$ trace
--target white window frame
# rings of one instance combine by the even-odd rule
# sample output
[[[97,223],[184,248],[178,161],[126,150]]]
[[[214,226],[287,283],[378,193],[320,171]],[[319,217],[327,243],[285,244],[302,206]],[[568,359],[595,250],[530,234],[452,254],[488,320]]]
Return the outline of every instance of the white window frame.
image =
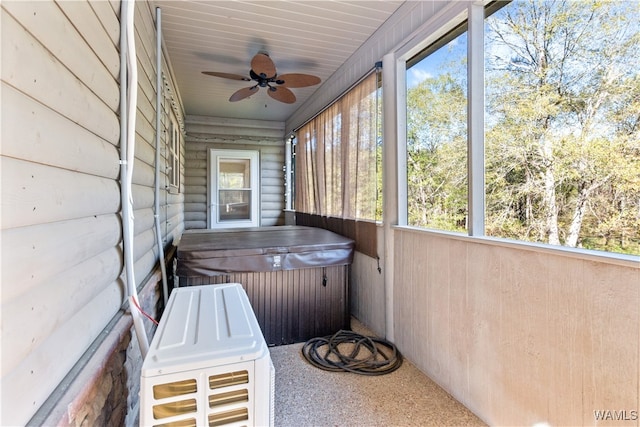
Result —
[[[170,194],[178,194],[180,190],[181,162],[180,153],[181,155],[181,144],[182,136],[175,113],[172,110],[169,115],[169,129],[167,141],[167,156],[166,160],[167,164],[168,190]]]
[[[397,181],[394,186],[397,190],[397,225],[402,226],[408,226],[408,220],[407,163],[406,132],[407,128],[406,113],[407,109],[406,64],[410,59],[448,33],[452,31],[469,17],[470,10],[476,5],[484,19],[484,4],[474,5],[461,9],[461,2],[451,2],[437,14],[423,24],[405,44],[393,53],[396,86],[395,91],[397,95],[394,101],[398,103],[393,110],[397,111],[397,119],[390,125],[388,113],[385,120],[385,140],[391,140],[390,136],[396,139],[397,156],[395,160]],[[383,105],[388,105],[392,94],[390,90],[383,90]],[[384,69],[389,69],[387,64],[393,62],[389,54],[383,65]],[[473,221],[471,217],[471,206],[469,212],[469,223]],[[468,113],[468,121],[473,120]],[[470,70],[473,64],[468,64]],[[386,77],[383,73],[383,83]],[[484,222],[483,212],[481,218]],[[482,108],[484,107],[482,99]]]
[[[545,253],[555,253],[560,252],[578,257],[600,261],[604,259],[625,265],[640,261],[640,256],[531,242],[489,236],[485,236],[485,201],[484,186],[485,174],[484,151],[484,33],[485,7],[490,1],[470,3],[452,2],[442,8],[440,12],[426,22],[407,40],[397,50],[385,55],[383,81],[390,85],[390,80],[395,83],[394,87],[385,86],[383,93],[383,100],[385,108],[384,135],[386,141],[397,141],[393,150],[389,145],[385,150],[385,166],[389,172],[384,179],[386,188],[394,188],[398,197],[394,207],[387,192],[385,196],[385,216],[396,226],[463,240],[481,241],[490,244],[517,248],[522,247]],[[467,234],[408,226],[407,220],[406,131],[406,64],[408,60],[466,20],[468,21],[468,129],[469,229]],[[392,207],[397,217],[386,215]]]
[[[398,127],[396,132],[398,144],[398,225],[408,226],[407,215],[406,136],[406,65],[407,61],[431,44],[453,30],[465,20],[468,24],[467,35],[468,57],[467,71],[468,81],[468,112],[467,116],[468,142],[468,236],[484,236],[485,207],[484,184],[485,167],[484,162],[484,33],[485,7],[488,1],[469,4],[462,12],[459,5],[454,2],[428,21],[416,35],[401,49],[395,53],[397,71],[397,93],[403,95],[398,97]]]
[[[214,229],[231,228],[260,227],[260,174],[259,151],[255,150],[231,150],[210,148],[208,152],[208,187],[207,214],[208,228]],[[219,208],[218,199],[218,167],[221,158],[228,159],[249,160],[251,169],[250,175],[251,195],[251,208],[250,219],[246,220],[228,220],[220,221],[218,217]]]

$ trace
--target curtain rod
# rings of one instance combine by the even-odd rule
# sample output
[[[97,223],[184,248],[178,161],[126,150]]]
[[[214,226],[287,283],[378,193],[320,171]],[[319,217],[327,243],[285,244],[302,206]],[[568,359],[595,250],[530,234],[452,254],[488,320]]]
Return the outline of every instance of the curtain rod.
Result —
[[[355,82],[343,91],[331,101],[323,108],[311,117],[298,126],[294,128],[291,132],[291,134],[295,133],[301,128],[313,120],[329,108],[341,98],[373,73],[378,71],[378,70],[382,69],[382,61],[377,61],[375,65]]]

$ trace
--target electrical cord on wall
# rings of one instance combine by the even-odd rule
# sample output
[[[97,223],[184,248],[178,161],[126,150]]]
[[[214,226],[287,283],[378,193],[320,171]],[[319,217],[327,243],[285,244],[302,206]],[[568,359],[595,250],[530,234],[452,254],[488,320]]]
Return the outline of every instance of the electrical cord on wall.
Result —
[[[375,376],[390,373],[398,369],[402,363],[402,356],[395,345],[385,339],[366,336],[351,331],[341,330],[331,336],[313,338],[304,343],[302,350],[303,357],[312,365],[324,370],[336,372],[345,371],[363,375]]]

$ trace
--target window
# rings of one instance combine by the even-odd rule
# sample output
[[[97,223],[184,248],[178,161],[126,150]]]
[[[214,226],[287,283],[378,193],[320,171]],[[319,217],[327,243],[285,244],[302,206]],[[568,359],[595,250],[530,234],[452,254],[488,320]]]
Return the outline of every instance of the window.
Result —
[[[544,243],[616,252],[640,253],[640,28],[639,2],[560,2],[515,0],[485,19],[485,155],[486,204],[485,225],[487,235]]]
[[[259,155],[259,151],[231,150],[217,150],[211,149],[209,155],[209,182],[210,228],[247,227],[259,227]]]
[[[638,1],[568,2],[515,0],[511,2],[494,2],[485,8],[484,25],[469,25],[469,39],[475,41],[484,39],[484,44],[470,42],[467,48],[459,27],[407,62],[407,224],[524,241],[628,254],[640,254],[640,25],[640,10]],[[482,22],[481,9],[475,4],[468,7],[470,23]],[[478,69],[485,79],[465,80],[467,63],[472,77]],[[472,233],[468,224],[479,224],[481,231]],[[484,135],[471,141],[466,135]]]
[[[168,166],[169,190],[172,193],[179,193],[180,189],[180,159],[181,133],[174,113],[171,112],[171,118],[169,122],[168,154],[167,159]]]
[[[406,80],[407,84],[407,225],[463,232],[467,229],[467,102],[466,27],[462,27],[447,35],[407,62]]]

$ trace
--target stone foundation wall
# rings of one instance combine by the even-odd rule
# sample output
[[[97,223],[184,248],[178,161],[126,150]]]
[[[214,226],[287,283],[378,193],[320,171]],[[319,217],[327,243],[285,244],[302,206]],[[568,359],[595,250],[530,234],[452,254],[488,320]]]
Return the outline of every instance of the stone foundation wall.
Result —
[[[133,326],[131,313],[119,313],[105,330],[96,344],[90,348],[84,358],[59,387],[31,421],[30,425],[50,425],[82,427],[97,426],[137,426],[139,418],[139,406],[140,374],[143,361]],[[151,316],[158,319],[162,306],[161,284],[159,274],[155,274],[139,294],[139,301],[144,310]],[[150,342],[156,327],[150,320],[144,320]]]
[[[125,334],[122,340],[106,362],[104,370],[95,377],[96,381],[92,382],[90,390],[82,401],[73,403],[81,405],[73,420],[69,420],[69,425],[82,426],[120,426],[125,425],[125,418],[129,410],[130,395],[128,389],[131,382],[125,364],[127,353],[130,353],[131,334]]]

